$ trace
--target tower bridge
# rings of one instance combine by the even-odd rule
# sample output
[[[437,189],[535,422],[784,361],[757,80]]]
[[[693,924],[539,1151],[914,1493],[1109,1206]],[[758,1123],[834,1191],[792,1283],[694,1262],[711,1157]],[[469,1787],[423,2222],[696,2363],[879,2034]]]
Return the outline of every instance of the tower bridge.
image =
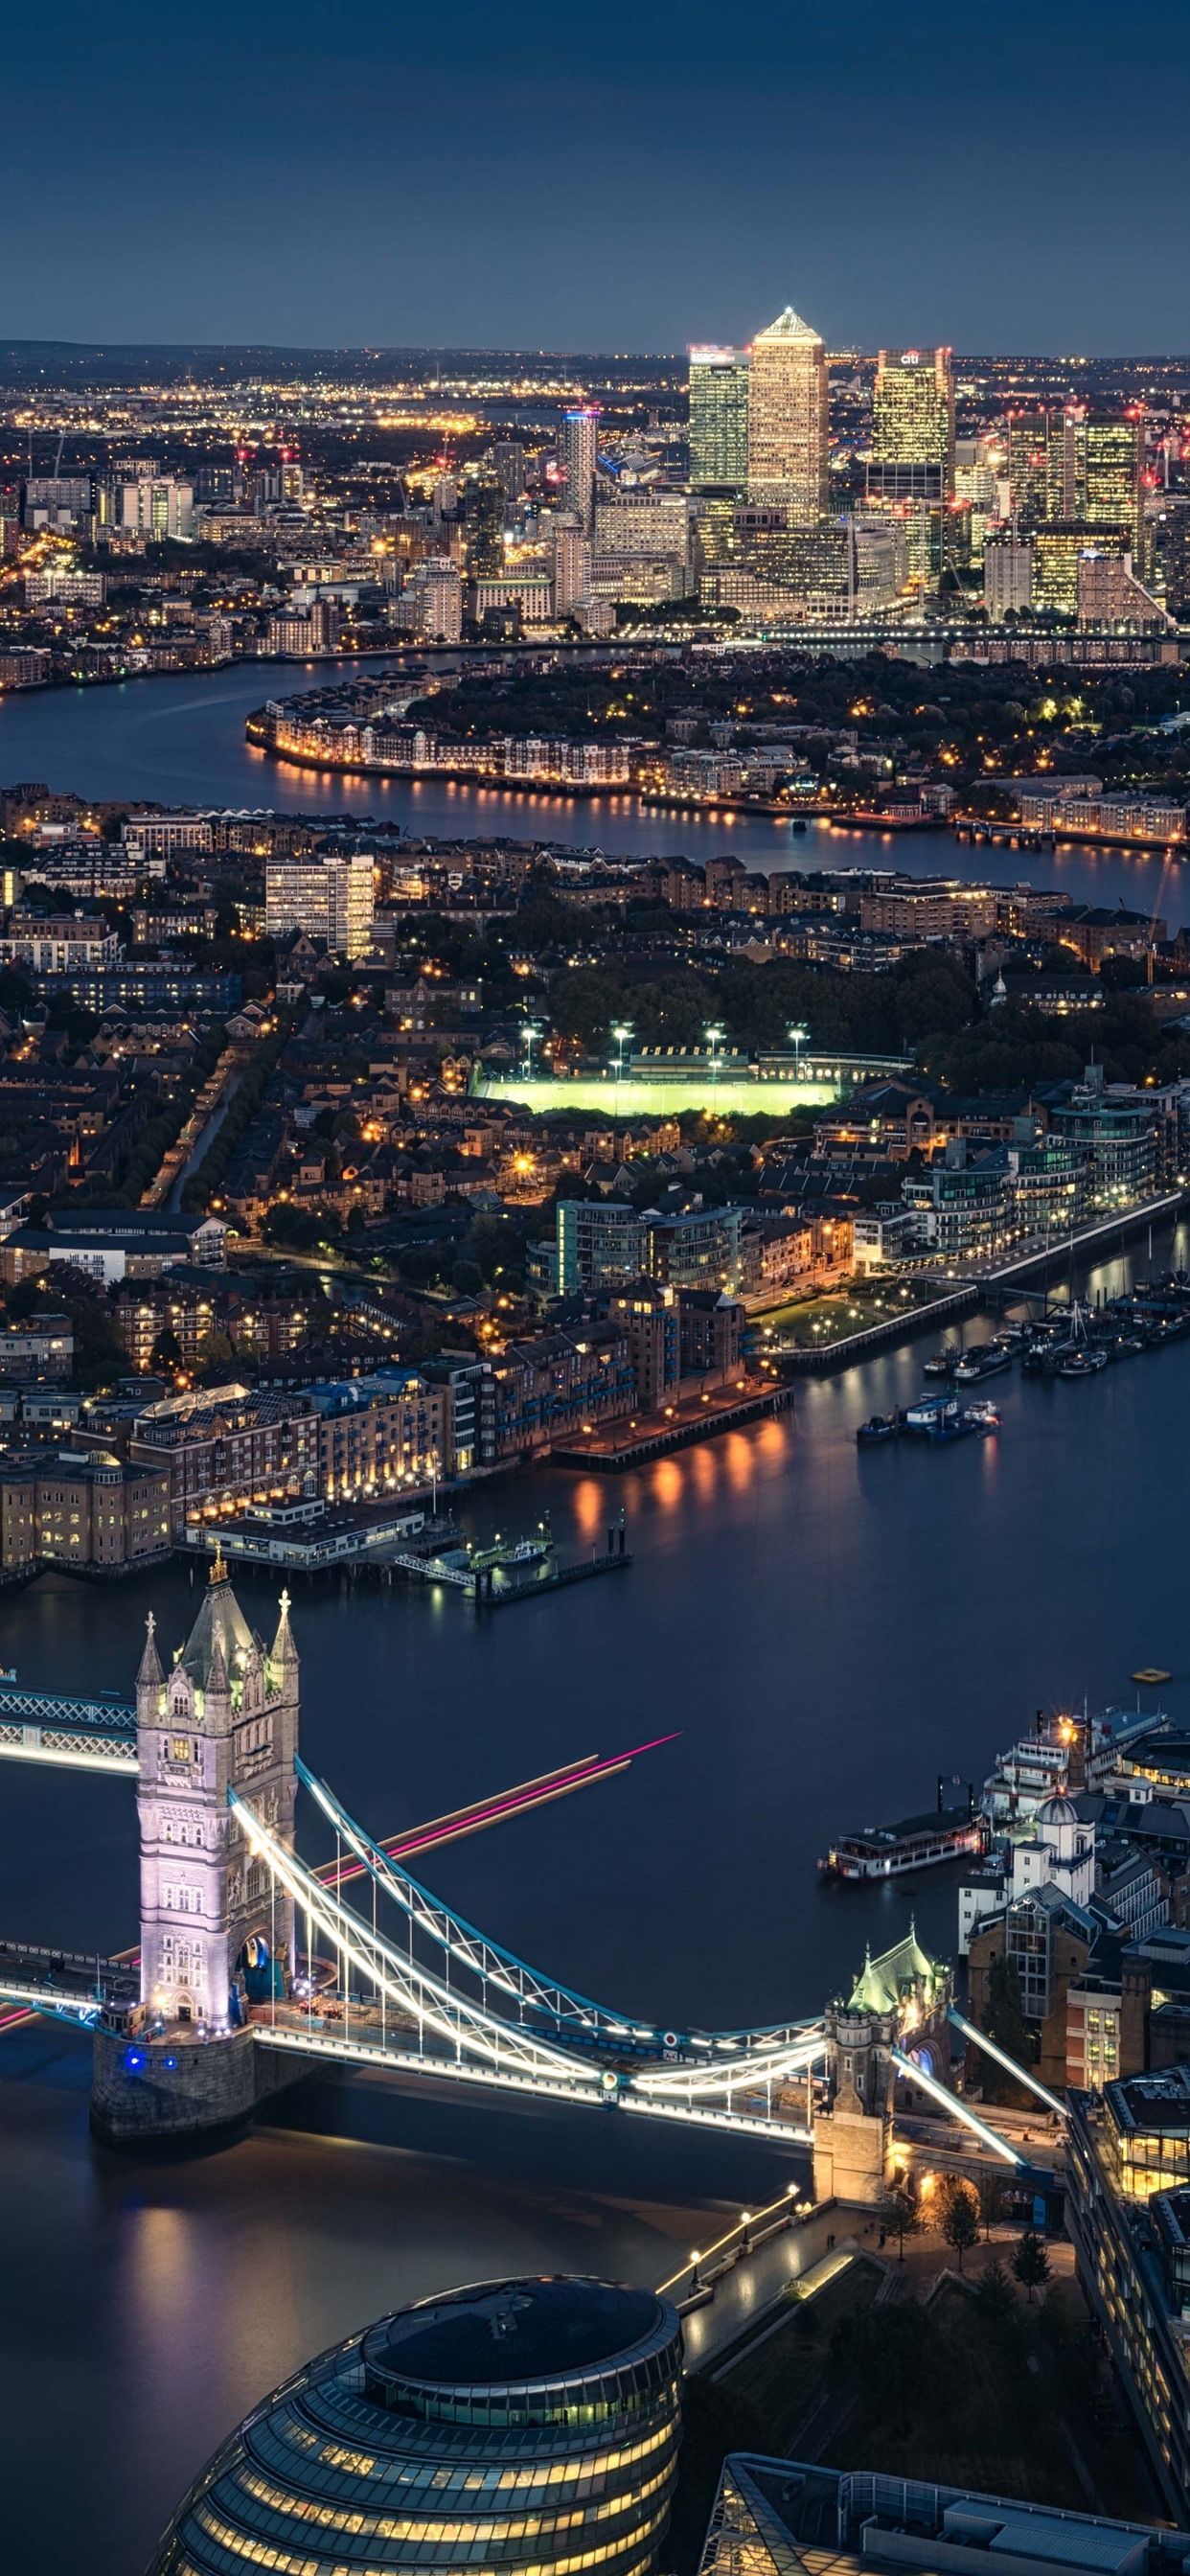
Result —
[[[260,2100],[316,2062],[347,2064],[467,2091],[480,2088],[814,2149],[816,2194],[875,2199],[886,2186],[897,2081],[949,2063],[941,2044],[951,2006],[949,1976],[910,1939],[866,1967],[853,1995],[820,2018],[723,2031],[682,2030],[614,2010],[524,1960],[432,1893],[354,1818],[298,1753],[300,1666],[285,1593],[271,1645],[253,1634],[218,1555],[189,1639],[164,1670],[150,1613],[133,1703],[0,1692],[0,1756],[122,1770],[136,1781],[140,1850],[139,1964],[0,1943],[0,1997],[89,2029],[94,2045],[93,2122],[114,2143],[224,2131],[247,2120]],[[298,1854],[295,1826],[299,1786],[334,1833],[336,1862],[313,1869]]]

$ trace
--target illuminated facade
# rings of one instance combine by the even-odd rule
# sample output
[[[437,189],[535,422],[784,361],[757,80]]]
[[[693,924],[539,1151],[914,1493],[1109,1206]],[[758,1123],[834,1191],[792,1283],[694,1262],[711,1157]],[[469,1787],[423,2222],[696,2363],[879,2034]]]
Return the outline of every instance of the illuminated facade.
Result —
[[[1123,527],[1128,529],[1131,553],[1138,569],[1143,569],[1145,560],[1145,530],[1143,510],[1143,427],[1139,416],[1092,416],[1071,418],[1070,431],[1073,443],[1073,514],[1092,527]]]
[[[746,350],[702,345],[689,350],[689,418],[690,482],[694,491],[720,497],[742,494],[747,488],[749,420],[749,354]]]
[[[199,2476],[158,2548],[149,2576],[222,2576],[230,2567],[256,2565],[303,2576],[340,2576],[348,2561],[375,2576],[386,2570],[500,2569],[508,2576],[650,2576],[665,2536],[677,2467],[680,2422],[681,2330],[675,2310],[654,2294],[583,2279],[535,2277],[477,2285],[402,2310],[316,2359],[255,2410]]]
[[[351,959],[365,954],[371,944],[374,909],[374,862],[370,854],[353,852],[337,855],[269,859],[265,872],[265,927],[268,938],[284,937],[296,929],[334,953]]]
[[[1190,2501],[1190,2068],[1181,2065],[1104,2085],[1102,2095],[1074,2092],[1069,2108],[1066,2223],[1075,2247],[1079,2282],[1104,2333],[1115,2368],[1136,2418],[1158,2483],[1176,2521],[1186,2523]]]
[[[1032,608],[1053,611],[1074,619],[1078,612],[1080,563],[1092,545],[1098,557],[1113,554],[1123,559],[1132,552],[1130,531],[1126,525],[1097,526],[1093,539],[1081,518],[1037,524],[1030,539]]]
[[[565,472],[566,501],[569,509],[577,513],[584,530],[590,530],[593,516],[597,466],[599,406],[585,405],[568,411],[563,415],[561,459]]]
[[[748,418],[748,496],[783,509],[791,526],[813,526],[826,508],[829,443],[826,352],[821,337],[789,307],[754,340],[751,355]]]
[[[166,1677],[159,1659],[151,1613],[136,1689],[141,1901],[141,1990],[143,2007],[155,2020],[225,2033],[237,2015],[232,1991],[246,1957],[284,1963],[290,1958],[293,1930],[291,1902],[249,1847],[229,1805],[228,1789],[237,1788],[290,1851],[293,1847],[299,1700],[298,1663],[285,1594],[271,1651],[254,1635],[233,1592],[221,1556],[216,1556],[199,1613],[185,1647]]]
[[[913,465],[929,465],[938,470],[940,498],[950,497],[954,480],[954,393],[950,349],[938,346],[931,350],[880,350],[873,394],[872,461],[878,472]]]

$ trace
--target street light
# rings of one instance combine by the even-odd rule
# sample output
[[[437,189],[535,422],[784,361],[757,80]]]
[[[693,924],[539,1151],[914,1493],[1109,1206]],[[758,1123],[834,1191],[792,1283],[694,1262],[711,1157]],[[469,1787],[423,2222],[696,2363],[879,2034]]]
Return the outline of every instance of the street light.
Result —
[[[634,1033],[633,1024],[620,1021],[612,1025],[611,1034],[616,1043],[617,1052],[616,1069],[617,1084],[623,1079],[623,1067],[624,1047],[627,1041]]]
[[[713,1084],[716,1080],[718,1072],[718,1047],[725,1035],[725,1031],[721,1024],[713,1023],[705,1025],[704,1034],[709,1043],[710,1051],[710,1067]]]
[[[526,1079],[531,1078],[532,1070],[532,1052],[535,1042],[543,1033],[544,1023],[531,1019],[526,1019],[523,1030],[524,1042],[524,1070]]]
[[[811,1033],[804,1024],[791,1024],[787,1030],[787,1035],[795,1050],[795,1081],[800,1079],[801,1046]]]

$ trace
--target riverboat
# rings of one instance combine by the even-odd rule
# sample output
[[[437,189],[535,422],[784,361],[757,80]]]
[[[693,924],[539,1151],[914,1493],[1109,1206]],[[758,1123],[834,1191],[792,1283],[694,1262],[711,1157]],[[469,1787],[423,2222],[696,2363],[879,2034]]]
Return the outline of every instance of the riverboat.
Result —
[[[901,1426],[896,1413],[886,1416],[874,1415],[856,1428],[856,1442],[862,1446],[879,1445],[897,1439]]]
[[[904,1411],[903,1428],[909,1435],[923,1438],[936,1445],[945,1445],[968,1436],[984,1434],[998,1427],[999,1415],[988,1402],[964,1408],[953,1395],[926,1395]]]
[[[986,1852],[989,1837],[985,1820],[970,1806],[938,1810],[883,1826],[871,1825],[840,1838],[817,1864],[822,1874],[847,1881],[884,1880],[957,1860],[969,1860]]]
[[[953,1373],[956,1383],[968,1384],[977,1382],[983,1378],[1007,1370],[1011,1365],[1012,1354],[995,1342],[972,1346],[957,1363]]]
[[[1055,1373],[1059,1378],[1066,1380],[1082,1379],[1099,1372],[1108,1365],[1108,1354],[1103,1348],[1072,1348],[1056,1362]]]

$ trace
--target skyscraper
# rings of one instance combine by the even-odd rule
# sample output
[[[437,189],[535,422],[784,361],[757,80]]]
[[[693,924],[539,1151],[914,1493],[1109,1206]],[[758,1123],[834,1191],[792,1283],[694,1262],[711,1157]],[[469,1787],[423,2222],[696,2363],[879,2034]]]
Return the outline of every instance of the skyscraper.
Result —
[[[585,530],[589,530],[592,522],[597,461],[597,427],[600,416],[599,405],[588,405],[569,410],[563,416],[561,456],[566,478],[566,506],[578,514]]]
[[[1138,413],[1119,416],[1101,415],[1075,416],[1071,423],[1074,459],[1074,514],[1092,527],[1127,527],[1135,565],[1141,569],[1145,558],[1145,532],[1143,510],[1143,423]]]
[[[695,491],[722,496],[743,495],[748,481],[749,352],[728,347],[697,345],[689,349],[689,414],[690,484]]]
[[[924,465],[938,469],[939,498],[949,498],[954,488],[954,396],[950,349],[938,346],[930,350],[880,350],[873,394],[872,463],[879,472]]]
[[[554,612],[559,617],[573,614],[586,603],[590,588],[591,548],[579,514],[573,509],[558,513],[553,529],[553,556]]]
[[[1064,455],[1064,426],[1061,416],[1045,409],[1033,411],[1009,411],[1007,429],[1007,462],[1011,512],[1025,526],[1067,515]]]
[[[866,480],[868,508],[897,514],[905,521],[909,577],[920,594],[936,586],[951,559],[958,532],[950,520],[955,468],[954,403],[950,350],[940,347],[929,350],[880,350],[873,394],[872,447]]]
[[[811,527],[823,513],[827,499],[828,427],[826,356],[822,338],[788,306],[756,339],[751,350],[748,410],[748,496],[783,508],[790,526]]]

